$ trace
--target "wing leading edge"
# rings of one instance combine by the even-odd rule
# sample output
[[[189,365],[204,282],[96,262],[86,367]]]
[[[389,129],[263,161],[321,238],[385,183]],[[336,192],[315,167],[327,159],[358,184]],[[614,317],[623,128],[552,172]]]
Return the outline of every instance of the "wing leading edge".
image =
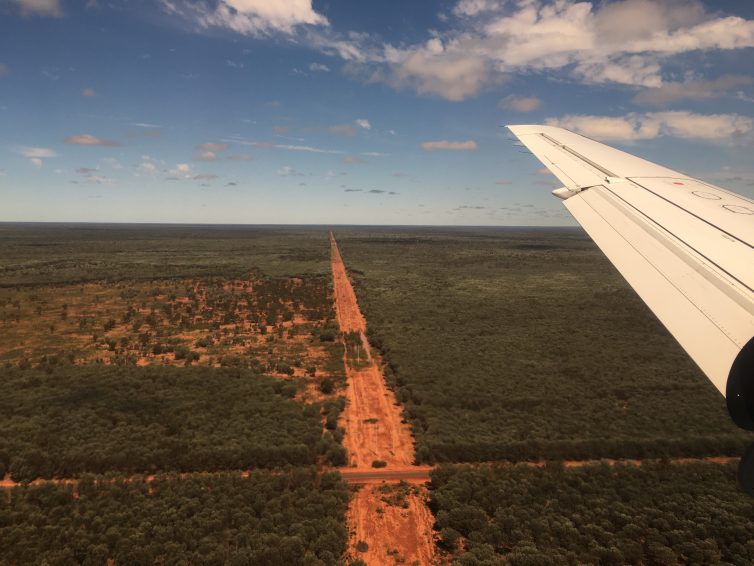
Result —
[[[634,289],[728,401],[731,417],[740,426],[754,431],[754,201],[560,128],[534,125],[508,127],[534,155],[564,184],[564,188],[553,191]]]

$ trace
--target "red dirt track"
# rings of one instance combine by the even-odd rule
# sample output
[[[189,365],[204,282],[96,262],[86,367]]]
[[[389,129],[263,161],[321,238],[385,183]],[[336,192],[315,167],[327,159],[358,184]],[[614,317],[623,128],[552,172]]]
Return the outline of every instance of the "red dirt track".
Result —
[[[350,360],[346,347],[345,363],[348,382],[347,404],[341,416],[340,424],[346,431],[343,443],[347,450],[350,467],[341,470],[345,481],[363,486],[353,495],[348,512],[348,522],[351,535],[347,554],[350,559],[362,558],[369,566],[405,563],[427,565],[436,563],[432,525],[434,520],[425,503],[427,495],[425,486],[416,486],[407,493],[401,505],[385,503],[385,489],[399,489],[399,486],[384,486],[401,482],[420,484],[428,482],[431,467],[414,465],[414,443],[408,424],[401,418],[401,408],[386,383],[377,356],[372,355],[365,333],[366,325],[334,237],[330,233],[333,283],[337,316],[341,331],[345,333],[358,332],[367,358],[365,367],[360,359]],[[376,468],[371,466],[374,461],[384,462],[384,467]],[[367,550],[358,550],[366,542]]]

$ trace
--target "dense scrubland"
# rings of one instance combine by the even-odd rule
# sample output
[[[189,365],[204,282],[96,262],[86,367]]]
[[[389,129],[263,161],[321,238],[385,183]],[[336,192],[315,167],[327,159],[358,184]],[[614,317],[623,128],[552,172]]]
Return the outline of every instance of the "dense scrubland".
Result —
[[[433,472],[430,505],[436,516],[442,547],[456,554],[458,564],[472,566],[507,564],[517,565],[578,564],[751,564],[754,560],[754,501],[735,488],[735,466],[710,463],[673,464],[669,463],[645,464],[641,466],[599,464],[575,468],[550,465],[542,468],[525,465],[443,466]]]
[[[297,389],[295,383],[271,378],[243,369],[89,366],[60,366],[50,373],[37,370],[0,370],[3,394],[0,398],[0,420],[3,424],[3,433],[0,437],[0,477],[7,470],[15,481],[30,481],[37,478],[70,477],[85,473],[121,472],[126,474],[165,471],[212,471],[314,464],[319,457],[341,460],[343,448],[334,439],[330,430],[324,433],[322,423],[330,411],[337,413],[342,405],[335,403],[304,404],[291,400]]]
[[[210,276],[236,277],[246,274],[252,267],[271,277],[310,274],[327,274],[329,267],[329,249],[326,229],[232,226],[67,224],[0,224],[0,286],[49,284],[99,280],[109,281]]]
[[[336,475],[317,472],[313,464],[344,464],[343,431],[337,427],[344,383],[343,352],[333,319],[326,230],[196,226],[0,225],[0,381],[4,390],[0,398],[0,474],[24,484],[38,478],[77,478],[77,482],[22,485],[0,495],[0,562],[12,564],[338,564],[346,548],[345,512],[349,491]],[[178,473],[148,481],[133,474]],[[263,467],[245,480],[238,470]]]
[[[246,478],[231,474],[183,478],[164,476],[149,482],[133,479],[85,477],[76,487],[50,484],[13,489],[9,494],[0,494],[0,561],[4,564],[174,564],[281,565],[321,566],[339,564],[347,539],[344,517],[349,495],[347,486],[334,474],[318,475],[313,468],[270,473],[254,472]]]
[[[582,231],[513,229],[419,230],[375,229],[337,232],[340,249],[352,275],[368,324],[370,339],[388,363],[387,376],[395,389],[415,432],[419,462],[622,457],[634,458],[691,455],[740,454],[750,438],[732,425],[720,395]]]

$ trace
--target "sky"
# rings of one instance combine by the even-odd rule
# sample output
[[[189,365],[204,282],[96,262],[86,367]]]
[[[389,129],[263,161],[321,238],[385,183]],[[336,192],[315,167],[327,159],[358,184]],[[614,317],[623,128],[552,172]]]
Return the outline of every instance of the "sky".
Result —
[[[543,123],[566,127],[642,157],[754,198],[754,3],[729,0],[628,0],[589,2],[566,0],[460,0],[409,2],[402,0],[0,0],[0,221],[145,222],[268,224],[511,225],[555,226],[576,224],[551,192],[559,184],[534,157],[519,146],[503,125]]]

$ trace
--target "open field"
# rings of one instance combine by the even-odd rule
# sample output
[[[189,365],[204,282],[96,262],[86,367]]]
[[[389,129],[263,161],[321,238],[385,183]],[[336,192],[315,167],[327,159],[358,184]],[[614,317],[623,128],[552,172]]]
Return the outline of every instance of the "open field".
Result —
[[[750,438],[729,421],[723,399],[586,236],[578,230],[466,229],[383,229],[336,231],[345,262],[349,266],[368,325],[370,342],[382,350],[388,376],[405,408],[416,438],[417,459],[421,462],[623,457],[739,455]]]
[[[602,464],[580,467],[508,465],[448,466],[433,471],[430,507],[435,511],[443,547],[457,554],[459,564],[591,564],[750,564],[754,558],[754,542],[750,539],[754,525],[754,501],[737,490],[735,484],[735,466],[696,462],[683,464],[662,463],[646,464],[640,467]]]
[[[165,476],[148,483],[132,480],[87,478],[75,487],[49,484],[15,489],[0,496],[0,561],[5,564],[182,564],[338,565],[346,546],[347,531],[344,526],[344,516],[349,496],[348,488],[333,474],[320,475],[310,468],[283,472],[254,472],[246,478],[231,474],[181,479]]]
[[[63,366],[50,374],[36,370],[2,370],[3,394],[0,398],[0,420],[3,424],[3,434],[0,438],[0,467],[7,469],[15,481],[29,481],[36,478],[69,477],[83,473],[119,472],[127,474],[163,471],[211,471],[314,464],[319,456],[339,447],[330,436],[323,437],[323,407],[319,404],[305,404],[291,400],[296,391],[285,388],[287,382],[256,374],[249,370],[231,369],[93,366]]]

